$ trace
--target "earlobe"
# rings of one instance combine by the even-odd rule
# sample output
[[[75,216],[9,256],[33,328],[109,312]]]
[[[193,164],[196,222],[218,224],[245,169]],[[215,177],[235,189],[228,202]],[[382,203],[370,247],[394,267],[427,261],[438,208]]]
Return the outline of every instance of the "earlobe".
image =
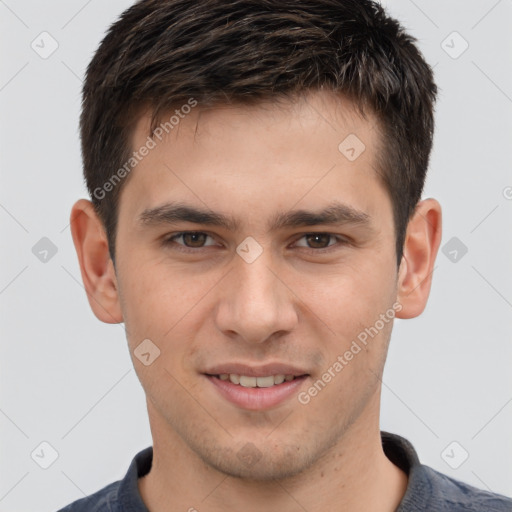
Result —
[[[82,278],[90,306],[97,318],[106,323],[119,323],[123,321],[114,266],[110,257],[106,235],[101,221],[97,215],[91,202],[81,198],[73,205],[70,218],[70,226],[74,244],[78,257]]]
[[[403,255],[399,270],[398,285],[398,300],[402,305],[402,309],[396,316],[400,318],[412,318],[421,314],[426,306],[431,287],[434,265],[441,240],[442,230],[442,220],[441,207],[435,199],[427,199],[419,202],[412,217],[409,222],[403,251]]]

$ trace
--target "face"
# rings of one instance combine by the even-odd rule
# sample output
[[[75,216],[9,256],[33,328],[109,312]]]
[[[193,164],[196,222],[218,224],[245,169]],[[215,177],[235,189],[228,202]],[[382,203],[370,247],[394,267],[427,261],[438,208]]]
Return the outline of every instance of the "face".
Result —
[[[116,251],[116,280],[133,363],[147,396],[152,428],[174,437],[206,464],[230,475],[265,480],[295,475],[321,459],[351,428],[362,428],[378,407],[379,383],[387,350],[397,292],[395,240],[391,201],[377,174],[379,134],[371,117],[363,121],[349,101],[316,92],[307,98],[289,104],[218,108],[201,112],[193,110],[137,164],[121,193]],[[150,118],[142,117],[133,135],[133,148],[146,144]],[[134,355],[142,351],[145,364]],[[192,215],[194,209],[208,215]]]

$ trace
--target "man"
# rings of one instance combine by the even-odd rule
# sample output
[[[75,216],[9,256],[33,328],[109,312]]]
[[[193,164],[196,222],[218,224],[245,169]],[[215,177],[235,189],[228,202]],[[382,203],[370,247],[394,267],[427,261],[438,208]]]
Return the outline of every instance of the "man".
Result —
[[[107,33],[86,73],[81,129],[85,179],[93,201],[77,200],[71,212],[72,234],[91,308],[103,323],[124,322],[133,363],[146,395],[153,445],[136,456],[125,478],[62,510],[69,511],[310,511],[512,511],[512,500],[461,483],[422,465],[408,440],[379,430],[381,380],[394,318],[415,318],[425,309],[441,235],[441,207],[434,199],[420,200],[432,144],[435,89],[432,72],[407,33],[374,2],[357,0],[235,0],[142,0],[126,11]]]

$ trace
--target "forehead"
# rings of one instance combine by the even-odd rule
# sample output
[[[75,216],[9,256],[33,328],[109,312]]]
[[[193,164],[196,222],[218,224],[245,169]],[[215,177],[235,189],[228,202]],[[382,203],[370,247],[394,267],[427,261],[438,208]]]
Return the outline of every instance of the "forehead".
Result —
[[[374,117],[368,114],[364,119],[355,105],[346,98],[329,93],[317,92],[290,101],[264,102],[254,105],[224,105],[207,109],[196,106],[178,107],[161,118],[159,136],[153,134],[152,143],[148,144],[152,117],[148,111],[140,117],[133,133],[132,149],[139,152],[145,146],[151,146],[132,172],[121,197],[121,203],[129,204],[132,216],[167,202],[188,199],[196,204],[226,211],[239,204],[242,210],[256,209],[262,214],[271,203],[281,211],[297,202],[302,207],[323,201],[323,207],[336,200],[353,201],[353,208],[364,212],[371,203],[363,199],[381,186],[378,174],[379,131]]]
[[[189,144],[204,144],[208,141],[218,144],[221,139],[233,138],[236,131],[239,138],[245,138],[243,146],[249,148],[258,143],[283,146],[286,142],[288,149],[298,151],[290,139],[297,136],[307,137],[318,147],[321,137],[330,145],[330,153],[333,149],[340,151],[351,161],[367,146],[372,153],[379,137],[378,119],[366,107],[363,117],[362,110],[356,104],[343,94],[327,91],[310,91],[284,98],[279,96],[249,104],[238,103],[203,106],[192,97],[177,103],[166,113],[158,113],[158,118],[153,119],[153,113],[148,106],[137,113],[138,120],[132,135],[131,143],[134,150],[142,146],[150,134],[161,147],[161,142],[178,146]],[[344,146],[339,148],[339,143],[344,142],[347,136],[351,136]],[[278,128],[289,127],[277,134]],[[355,148],[356,154],[351,153],[351,146]]]

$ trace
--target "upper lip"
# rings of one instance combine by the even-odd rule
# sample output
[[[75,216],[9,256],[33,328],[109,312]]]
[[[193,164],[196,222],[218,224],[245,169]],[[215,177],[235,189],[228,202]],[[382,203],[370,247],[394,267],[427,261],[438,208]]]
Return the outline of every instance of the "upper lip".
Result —
[[[263,365],[251,365],[236,363],[226,363],[213,366],[206,370],[204,373],[210,375],[232,374],[239,375],[257,377],[262,377],[274,375],[292,375],[296,377],[309,374],[304,369],[286,364],[280,363],[270,363]]]

